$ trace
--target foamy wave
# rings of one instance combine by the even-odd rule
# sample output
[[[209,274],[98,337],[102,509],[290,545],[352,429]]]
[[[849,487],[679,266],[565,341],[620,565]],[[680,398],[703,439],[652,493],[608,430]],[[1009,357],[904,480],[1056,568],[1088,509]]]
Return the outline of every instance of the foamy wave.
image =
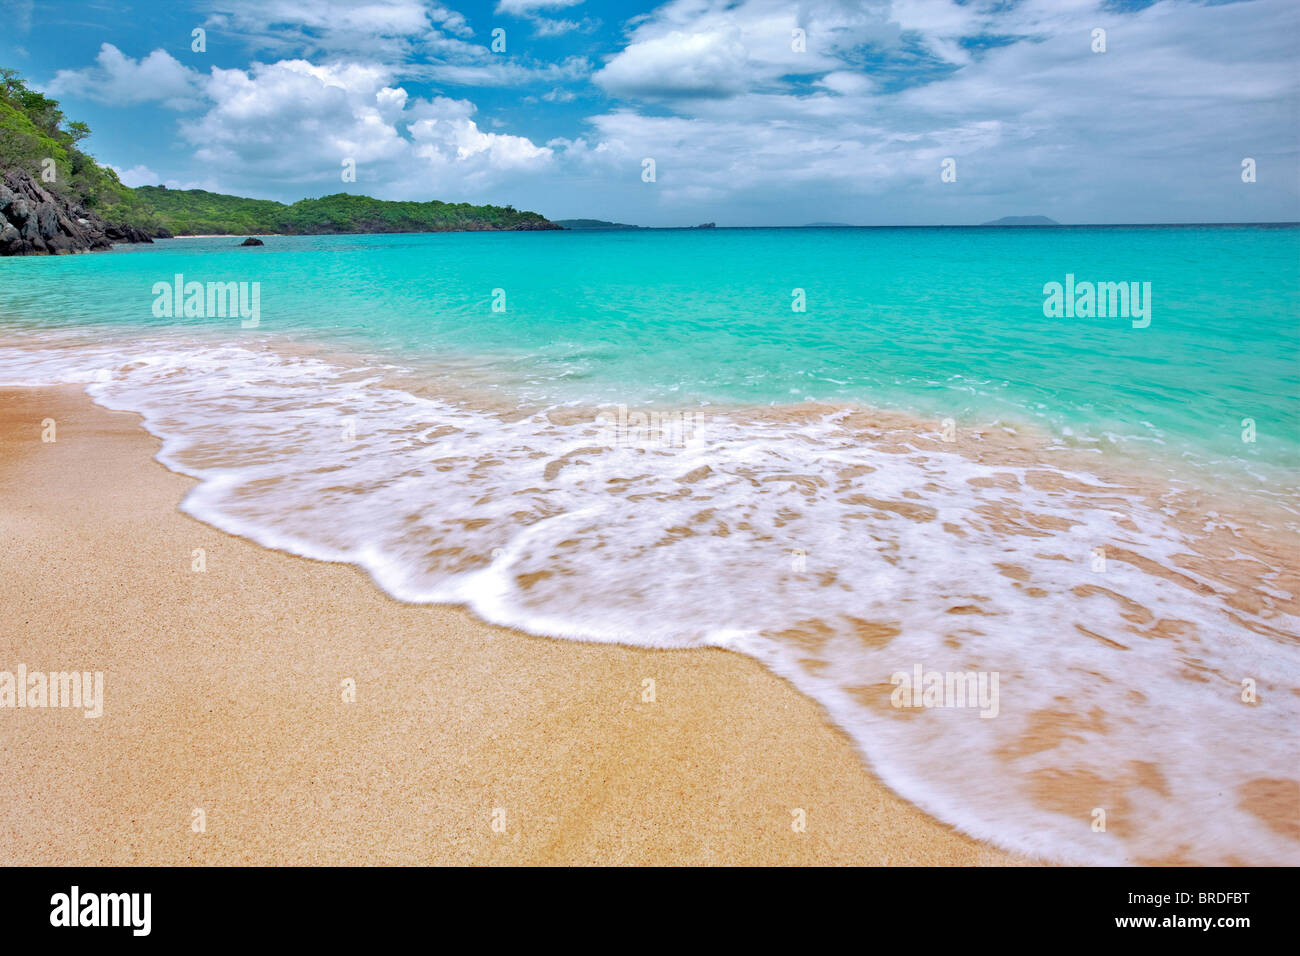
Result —
[[[724,646],[753,655],[821,703],[896,792],[973,835],[1028,854],[1091,863],[1158,861],[1273,864],[1300,863],[1300,835],[1287,809],[1300,791],[1298,614],[1293,525],[1204,510],[1201,497],[1043,459],[1025,440],[963,434],[951,445],[924,423],[847,408],[709,412],[681,448],[613,443],[592,409],[554,408],[519,414],[414,394],[393,384],[394,369],[355,367],[241,347],[195,348],[160,342],[99,349],[0,349],[0,383],[84,382],[101,405],[141,412],[169,467],[202,480],[182,504],[187,514],[270,547],[364,567],[385,591],[404,601],[466,603],[487,620],[553,636],[664,647]],[[971,673],[997,677],[997,699],[979,706],[900,707],[895,674]],[[1242,701],[1248,678],[1258,697]]]

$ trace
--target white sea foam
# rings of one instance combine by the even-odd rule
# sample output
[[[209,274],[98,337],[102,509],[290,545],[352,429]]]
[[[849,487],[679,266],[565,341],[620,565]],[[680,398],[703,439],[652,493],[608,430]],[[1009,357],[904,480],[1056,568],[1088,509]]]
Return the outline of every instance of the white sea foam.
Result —
[[[1253,789],[1287,795],[1300,767],[1300,655],[1293,578],[1263,560],[1226,518],[1204,519],[1244,545],[1213,560],[1259,567],[1253,602],[1236,597],[1226,577],[1186,558],[1198,552],[1172,500],[1154,500],[1108,478],[1026,462],[992,464],[933,435],[909,435],[843,408],[795,414],[710,411],[682,448],[611,445],[594,416],[572,408],[504,416],[484,407],[421,396],[392,385],[391,369],[364,369],[245,347],[191,347],[160,341],[99,348],[0,348],[0,384],[81,383],[105,407],[136,411],[163,441],[163,463],[202,480],[181,507],[203,521],[280,550],[363,566],[383,590],[406,602],[464,602],[487,620],[549,635],[661,647],[724,646],[750,654],[821,703],[895,791],[964,831],[1020,852],[1092,864],[1179,858],[1201,863],[1300,864],[1300,843],[1258,809]],[[974,708],[894,708],[892,674],[924,671],[998,673],[1000,698],[996,719]],[[1242,703],[1241,680],[1255,680],[1259,702]],[[1107,548],[1106,570],[1092,569],[1096,547]],[[1093,830],[1096,808],[1107,811],[1107,831]]]

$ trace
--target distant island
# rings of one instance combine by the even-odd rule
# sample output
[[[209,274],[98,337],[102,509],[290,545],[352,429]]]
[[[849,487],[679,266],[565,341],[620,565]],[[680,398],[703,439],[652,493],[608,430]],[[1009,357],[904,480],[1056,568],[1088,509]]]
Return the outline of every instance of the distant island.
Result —
[[[595,219],[560,219],[553,222],[564,229],[579,230],[635,230],[645,228],[640,226],[622,223],[606,221]]]
[[[160,186],[127,188],[112,169],[103,167],[77,146],[91,132],[83,122],[67,121],[56,101],[26,87],[15,70],[0,68],[0,255],[52,254],[106,249],[116,242],[146,242],[175,235],[323,234],[522,230],[554,230],[562,228],[539,214],[506,206],[438,202],[390,202],[345,192],[289,204],[220,194],[201,190],[175,190]]]
[[[1062,224],[1044,216],[1039,215],[1035,216],[1009,216],[980,224],[984,226],[1058,226]]]

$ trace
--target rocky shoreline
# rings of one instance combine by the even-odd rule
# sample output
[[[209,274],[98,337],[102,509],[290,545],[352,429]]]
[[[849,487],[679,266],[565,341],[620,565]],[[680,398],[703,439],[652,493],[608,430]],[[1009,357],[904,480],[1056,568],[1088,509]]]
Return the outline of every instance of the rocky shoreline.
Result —
[[[5,171],[0,180],[0,256],[74,253],[109,249],[114,243],[151,243],[154,237],[133,226],[106,222],[96,214],[75,203],[70,203],[49,191],[24,169]],[[171,236],[164,230],[156,237],[163,238]]]
[[[155,238],[174,238],[165,227],[152,234],[134,226],[109,222],[80,204],[67,201],[48,190],[25,169],[11,169],[0,175],[0,256],[49,255],[107,250],[117,243],[152,243]],[[564,228],[543,218],[521,222],[500,231],[560,230]],[[488,224],[471,222],[452,230],[436,229],[431,231],[499,231]],[[373,232],[394,232],[383,223],[376,223]],[[346,230],[322,230],[304,234],[338,234]]]

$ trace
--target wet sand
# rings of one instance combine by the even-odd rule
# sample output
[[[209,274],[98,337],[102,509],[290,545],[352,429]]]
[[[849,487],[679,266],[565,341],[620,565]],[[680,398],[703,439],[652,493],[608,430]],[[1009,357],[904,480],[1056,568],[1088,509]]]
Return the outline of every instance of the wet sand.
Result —
[[[848,740],[812,702],[751,659],[722,650],[660,651],[542,639],[484,623],[460,608],[403,605],[385,596],[357,569],[272,552],[182,515],[177,506],[193,482],[153,461],[159,445],[132,414],[105,411],[74,387],[0,391],[0,670],[103,671],[104,716],[93,720],[72,709],[0,709],[0,864],[789,864],[996,865],[1023,861],[957,833],[894,795],[874,778]],[[43,420],[55,420],[57,441],[42,442]]]

